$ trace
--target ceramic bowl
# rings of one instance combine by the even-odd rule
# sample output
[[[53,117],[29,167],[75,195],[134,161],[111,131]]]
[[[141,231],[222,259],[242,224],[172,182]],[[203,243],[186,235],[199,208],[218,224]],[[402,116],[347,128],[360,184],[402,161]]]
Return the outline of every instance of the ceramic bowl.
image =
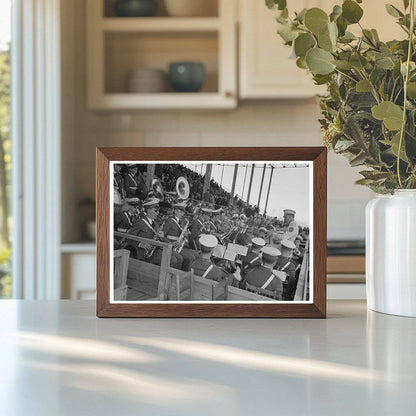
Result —
[[[115,4],[115,12],[116,16],[123,17],[148,17],[157,15],[158,4],[158,0],[117,0]]]
[[[204,82],[205,78],[205,68],[203,63],[197,62],[187,62],[174,62],[169,65],[169,80],[172,87],[176,92],[196,92],[200,90]]]

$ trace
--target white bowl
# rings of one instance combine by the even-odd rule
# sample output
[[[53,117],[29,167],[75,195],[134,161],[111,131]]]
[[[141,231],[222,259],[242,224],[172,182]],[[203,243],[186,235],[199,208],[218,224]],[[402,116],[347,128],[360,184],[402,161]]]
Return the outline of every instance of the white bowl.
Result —
[[[158,93],[165,92],[167,88],[167,75],[165,71],[157,69],[141,68],[129,72],[128,80],[128,92],[137,93]]]
[[[176,17],[197,17],[216,16],[218,15],[217,6],[217,0],[165,0],[165,7],[167,12],[169,16]]]

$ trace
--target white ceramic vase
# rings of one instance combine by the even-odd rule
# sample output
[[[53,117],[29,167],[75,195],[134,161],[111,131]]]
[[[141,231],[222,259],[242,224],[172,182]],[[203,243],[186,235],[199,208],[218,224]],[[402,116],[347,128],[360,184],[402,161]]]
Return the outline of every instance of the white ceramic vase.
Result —
[[[416,317],[416,190],[397,190],[394,195],[380,196],[370,201],[366,208],[366,276],[367,304],[369,309],[379,312],[396,315]]]

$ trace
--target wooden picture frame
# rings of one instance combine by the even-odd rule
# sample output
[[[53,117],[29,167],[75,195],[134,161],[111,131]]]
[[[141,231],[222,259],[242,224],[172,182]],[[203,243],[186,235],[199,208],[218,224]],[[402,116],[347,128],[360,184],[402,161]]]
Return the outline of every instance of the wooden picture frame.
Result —
[[[96,312],[98,317],[188,317],[243,318],[326,318],[326,259],[327,179],[327,150],[323,147],[252,147],[218,148],[210,147],[200,148],[194,147],[170,148],[148,147],[146,148],[97,148],[96,154],[97,246],[97,297]],[[113,162],[130,162],[138,163],[163,161],[175,163],[184,162],[217,162],[226,161],[234,163],[271,161],[276,162],[308,162],[312,167],[311,172],[313,217],[311,223],[313,227],[313,239],[311,239],[311,270],[313,278],[310,301],[306,302],[218,302],[166,302],[114,303],[110,296],[110,271],[113,264],[110,255],[113,234],[110,228],[112,221],[110,217],[111,213],[113,174],[111,169]],[[179,290],[171,277],[172,290]],[[170,266],[162,258],[161,268]],[[124,252],[118,252],[122,265]]]

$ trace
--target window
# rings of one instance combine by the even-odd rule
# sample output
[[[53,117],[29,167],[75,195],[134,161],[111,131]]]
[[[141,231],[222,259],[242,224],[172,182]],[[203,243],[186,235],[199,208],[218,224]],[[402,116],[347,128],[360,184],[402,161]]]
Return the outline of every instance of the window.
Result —
[[[10,174],[11,164],[10,111],[10,67],[11,19],[11,0],[0,0],[0,298],[6,298],[11,297],[12,291],[10,259],[10,225],[11,221],[10,214]]]

